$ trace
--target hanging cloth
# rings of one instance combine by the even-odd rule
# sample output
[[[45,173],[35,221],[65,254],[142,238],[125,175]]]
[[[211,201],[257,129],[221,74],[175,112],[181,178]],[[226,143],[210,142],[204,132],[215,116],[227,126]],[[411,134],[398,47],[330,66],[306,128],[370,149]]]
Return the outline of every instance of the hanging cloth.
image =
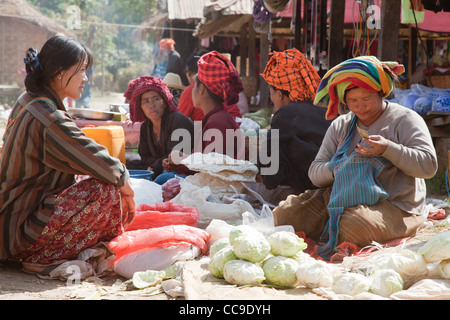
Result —
[[[354,151],[348,153],[356,123],[357,117],[353,116],[345,142],[332,158],[327,166],[330,170],[334,172],[335,179],[327,208],[330,215],[320,239],[321,242],[326,242],[326,244],[318,248],[318,254],[323,258],[328,260],[331,256],[338,240],[338,229],[340,217],[346,208],[352,207],[361,204],[372,205],[382,200],[387,199],[389,195],[380,185],[377,178],[382,171],[390,162],[381,156],[368,156],[362,155]]]

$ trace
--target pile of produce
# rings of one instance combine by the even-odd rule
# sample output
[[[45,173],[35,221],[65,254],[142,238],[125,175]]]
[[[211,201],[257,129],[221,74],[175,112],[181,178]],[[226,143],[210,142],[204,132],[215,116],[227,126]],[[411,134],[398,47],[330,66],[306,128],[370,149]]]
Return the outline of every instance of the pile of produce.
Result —
[[[228,238],[223,238],[216,241],[210,248],[210,260],[208,266],[211,274],[218,278],[223,278],[229,283],[237,285],[261,285],[263,282],[270,285],[285,287],[295,287],[298,283],[296,272],[300,264],[307,258],[306,254],[302,252],[307,246],[303,240],[293,233],[285,231],[279,231],[272,234],[266,238],[263,234],[249,226],[241,225],[231,229]]]
[[[241,117],[245,118],[250,119],[254,121],[259,125],[262,130],[270,125],[271,114],[269,109],[267,108],[263,108],[255,112],[245,114]]]
[[[251,227],[244,225],[231,228],[228,238],[222,238],[216,241],[210,248],[209,270],[213,276],[223,279],[229,283],[240,286],[247,285],[269,285],[282,288],[293,288],[300,286],[313,289],[321,287],[330,288],[336,294],[342,294],[353,296],[360,294],[373,294],[386,298],[401,290],[406,290],[414,283],[427,277],[429,273],[429,264],[437,264],[436,269],[440,278],[445,279],[450,279],[450,231],[441,232],[433,237],[416,252],[406,249],[402,249],[391,255],[381,262],[364,271],[360,270],[349,271],[335,265],[314,259],[302,251],[307,247],[305,242],[294,233],[285,231],[276,232],[267,237]]]

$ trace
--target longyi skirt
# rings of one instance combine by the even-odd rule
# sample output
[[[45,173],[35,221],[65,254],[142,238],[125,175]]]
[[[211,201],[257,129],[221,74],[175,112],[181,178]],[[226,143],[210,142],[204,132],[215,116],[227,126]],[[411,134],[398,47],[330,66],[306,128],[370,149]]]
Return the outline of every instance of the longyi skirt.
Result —
[[[101,241],[109,241],[123,231],[121,202],[119,189],[112,185],[90,178],[79,182],[61,192],[56,199],[54,213],[39,237],[26,251],[20,254],[25,268],[33,269],[33,265],[39,266],[54,265],[76,258],[81,251],[96,244]],[[43,268],[35,268],[38,270]]]

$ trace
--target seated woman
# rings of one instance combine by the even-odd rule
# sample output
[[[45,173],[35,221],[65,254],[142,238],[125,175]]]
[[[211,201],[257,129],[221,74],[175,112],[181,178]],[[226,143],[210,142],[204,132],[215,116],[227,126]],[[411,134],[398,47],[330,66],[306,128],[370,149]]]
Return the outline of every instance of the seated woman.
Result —
[[[264,186],[259,186],[258,190],[265,200],[276,205],[290,194],[299,194],[308,189],[317,189],[312,183],[308,176],[308,170],[318,151],[331,121],[325,119],[325,109],[314,106],[313,102],[317,88],[320,82],[320,78],[316,70],[306,58],[296,49],[289,49],[283,52],[273,52],[262,76],[270,86],[270,98],[276,110],[271,121],[271,127],[267,135],[267,143],[262,143],[259,155],[267,155],[269,160],[273,158],[270,153],[273,143],[278,153],[278,170],[264,175],[264,171],[274,163],[263,163],[259,157],[258,165]],[[278,135],[271,137],[275,129]]]
[[[136,122],[142,122],[140,130],[140,139],[138,150],[141,159],[130,161],[127,166],[130,169],[139,169],[153,171],[154,173],[153,179],[158,183],[163,183],[171,177],[167,176],[158,180],[158,176],[162,174],[164,170],[162,162],[180,141],[171,137],[173,133],[176,129],[184,129],[186,134],[182,139],[188,139],[188,151],[192,150],[194,129],[193,122],[185,115],[177,111],[172,101],[172,96],[166,84],[158,78],[149,76],[142,76],[130,82],[127,90],[124,95],[129,100],[131,121]]]
[[[381,62],[371,56],[364,56],[345,61],[329,70],[322,80],[315,98],[315,104],[327,106],[326,119],[332,119],[341,114],[331,125],[326,134],[321,147],[309,170],[311,181],[321,189],[306,192],[298,196],[289,196],[286,201],[274,210],[276,224],[292,224],[296,231],[304,231],[307,237],[326,244],[319,246],[317,251],[323,258],[330,258],[336,245],[344,241],[363,247],[369,245],[373,241],[385,243],[395,239],[413,236],[423,221],[423,212],[426,194],[425,179],[433,177],[437,169],[437,158],[430,134],[423,118],[415,112],[400,105],[382,100],[392,91],[394,78],[405,71],[403,66],[393,62]]]
[[[212,51],[202,56],[198,62],[198,73],[195,80],[195,85],[192,92],[192,100],[195,108],[201,109],[205,115],[201,124],[201,133],[197,134],[193,152],[200,152],[205,153],[214,152],[227,155],[236,159],[244,159],[246,154],[244,136],[242,131],[239,126],[230,114],[224,108],[223,103],[232,104],[236,103],[239,98],[239,94],[243,89],[243,87],[236,69],[228,59],[216,51]],[[179,162],[188,155],[186,153],[169,157],[165,162],[165,169],[169,171],[177,171],[182,167],[186,168]]]
[[[198,66],[197,64],[202,55],[207,53],[206,49],[198,52],[194,52],[186,61],[186,75],[188,80],[190,84],[181,94],[178,106],[178,110],[186,115],[194,121],[202,121],[204,117],[204,114],[202,110],[198,108],[195,108],[192,99],[192,92],[194,88],[195,84],[195,78],[198,72]],[[225,109],[229,112],[233,119],[236,119],[236,117],[241,117],[241,111],[236,103],[232,104],[228,104],[224,102],[223,104]],[[240,102],[240,99],[237,100]]]
[[[0,260],[9,258],[22,261],[24,270],[47,274],[58,265],[69,259],[76,259],[81,250],[95,245],[100,241],[109,241],[119,234],[125,225],[133,220],[135,212],[134,192],[130,185],[128,171],[119,160],[110,156],[107,149],[86,137],[67,113],[62,101],[67,97],[79,99],[87,80],[86,71],[92,65],[92,56],[89,49],[80,41],[62,36],[55,36],[46,41],[39,53],[34,49],[29,49],[25,61],[27,73],[25,81],[26,91],[20,96],[12,109],[4,137],[4,144],[0,164],[1,175],[0,194]],[[76,183],[75,175],[88,175],[92,177]]]

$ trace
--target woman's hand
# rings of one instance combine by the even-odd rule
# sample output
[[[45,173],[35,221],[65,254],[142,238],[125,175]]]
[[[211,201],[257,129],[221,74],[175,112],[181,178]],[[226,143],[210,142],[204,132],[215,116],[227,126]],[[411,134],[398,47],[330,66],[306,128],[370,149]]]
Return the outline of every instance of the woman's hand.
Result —
[[[370,138],[363,138],[364,143],[366,144],[359,143],[356,148],[355,151],[362,155],[379,155],[383,154],[386,150],[388,146],[389,140],[388,140],[381,136],[377,135],[372,135],[368,137]]]
[[[167,172],[171,172],[171,167],[170,158],[166,158],[162,160],[162,163],[163,169],[167,171]]]
[[[134,191],[131,186],[129,181],[127,181],[127,182],[124,186],[119,189],[120,191],[121,200],[122,208],[122,222],[125,228],[127,226],[134,220],[135,216],[135,206],[136,208],[134,197]]]

